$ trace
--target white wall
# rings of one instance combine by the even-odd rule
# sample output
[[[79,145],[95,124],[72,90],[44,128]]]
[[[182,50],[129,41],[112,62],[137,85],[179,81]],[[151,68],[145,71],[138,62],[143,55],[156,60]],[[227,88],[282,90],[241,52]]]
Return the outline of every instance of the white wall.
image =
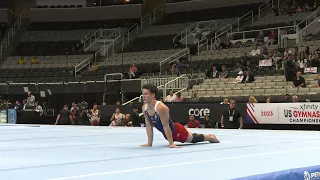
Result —
[[[38,6],[42,6],[46,5],[48,6],[53,5],[57,6],[58,5],[82,5],[84,8],[86,5],[86,0],[36,0],[36,5]]]

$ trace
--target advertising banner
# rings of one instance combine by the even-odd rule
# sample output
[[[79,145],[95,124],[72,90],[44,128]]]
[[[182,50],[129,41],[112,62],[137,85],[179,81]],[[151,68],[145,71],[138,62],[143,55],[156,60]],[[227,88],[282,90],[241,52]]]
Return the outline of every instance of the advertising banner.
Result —
[[[7,111],[5,110],[0,110],[0,123],[7,123]]]
[[[247,119],[248,123],[263,124],[320,124],[320,103],[278,103],[274,104],[270,103],[266,104],[267,103],[261,103],[257,104],[247,104]]]
[[[8,123],[11,124],[16,124],[17,122],[17,113],[15,109],[8,109],[7,113],[8,111],[8,117],[7,115],[8,119]]]

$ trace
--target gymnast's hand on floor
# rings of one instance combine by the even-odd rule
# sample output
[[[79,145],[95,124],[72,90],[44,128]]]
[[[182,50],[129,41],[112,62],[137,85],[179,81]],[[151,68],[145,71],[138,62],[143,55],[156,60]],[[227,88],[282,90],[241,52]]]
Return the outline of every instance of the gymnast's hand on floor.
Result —
[[[181,146],[178,146],[174,144],[173,144],[168,147],[170,148],[181,148]]]

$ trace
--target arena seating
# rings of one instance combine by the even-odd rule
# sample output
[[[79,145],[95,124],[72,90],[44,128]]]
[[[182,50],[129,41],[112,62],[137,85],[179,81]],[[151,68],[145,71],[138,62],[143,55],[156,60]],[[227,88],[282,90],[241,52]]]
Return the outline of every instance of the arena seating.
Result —
[[[243,30],[260,29],[270,28],[277,27],[288,26],[288,21],[289,22],[294,22],[294,21],[298,24],[299,22],[303,20],[311,14],[313,12],[305,12],[297,13],[290,15],[286,15],[274,16],[276,15],[272,12],[269,13],[258,21],[257,21],[250,25],[244,28],[246,29]],[[292,23],[289,25],[293,25]]]
[[[4,34],[6,31],[7,27],[7,23],[0,23],[0,41],[4,35]]]
[[[84,54],[83,47],[83,42],[85,38],[90,36],[91,33],[95,32],[98,28],[105,29],[116,28],[121,27],[123,32],[126,32],[127,28],[131,27],[135,23],[140,21],[137,19],[127,19],[123,20],[118,20],[95,21],[79,22],[68,22],[32,23],[24,34],[20,42],[12,55],[35,56],[37,55],[42,56],[65,55],[67,51],[69,55],[70,54]]]

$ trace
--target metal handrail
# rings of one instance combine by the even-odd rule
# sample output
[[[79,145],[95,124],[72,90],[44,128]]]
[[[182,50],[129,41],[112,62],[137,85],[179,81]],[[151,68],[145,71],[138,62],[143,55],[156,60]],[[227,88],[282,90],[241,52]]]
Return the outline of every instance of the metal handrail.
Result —
[[[180,51],[170,56],[159,62],[160,71],[160,75],[162,71],[162,65],[167,62],[169,61],[172,62],[172,61],[171,59],[176,56],[179,55],[178,58],[182,58],[181,57],[187,54],[183,54],[182,56],[180,54],[185,52],[190,54],[190,50],[189,48],[185,48]],[[173,58],[173,61],[177,59],[176,57],[174,60]]]
[[[85,39],[83,43],[84,45],[84,49],[86,52],[86,48],[90,47],[94,42],[102,36],[102,29],[100,28],[98,29],[94,32],[87,38]],[[88,41],[90,41],[89,45],[86,47],[87,40]],[[91,42],[91,39],[94,35],[94,40],[95,41]],[[97,33],[98,34],[101,34],[99,35],[98,36],[97,38]],[[100,30],[100,33],[99,32]]]
[[[10,44],[10,40],[14,38],[16,34],[16,31],[20,29],[22,24],[22,19],[26,18],[25,17],[25,11],[22,11],[20,15],[19,16],[19,17],[14,23],[10,30],[8,32],[6,36],[8,37],[4,38],[0,45],[0,58],[4,57],[3,56],[3,50],[8,49],[8,48]]]
[[[120,75],[122,80],[123,77],[125,76],[121,73],[108,73],[110,74],[105,74],[104,77],[104,82],[107,82],[107,76],[111,76]]]
[[[88,65],[90,65],[90,58],[88,58],[86,59],[78,64],[78,65],[75,66],[75,76],[76,76],[78,71],[79,71]],[[81,66],[80,68],[81,65],[83,65],[82,68]],[[80,67],[79,70],[78,67]],[[84,64],[86,65],[84,65],[82,64]],[[90,69],[90,66],[89,67]]]
[[[143,29],[143,23],[147,20],[149,19],[147,18],[150,18],[149,22],[151,26],[152,22],[152,17],[150,13],[148,14],[142,18],[141,18],[140,22],[141,32]]]
[[[295,28],[297,33],[298,31],[299,33],[299,29],[298,28],[300,27],[298,26],[305,22],[306,20],[305,24],[306,22],[306,27],[308,24],[308,20],[311,16],[315,16],[318,12],[320,9],[320,8],[319,6],[317,10],[316,10],[308,16],[303,20],[301,21],[297,24],[296,23],[296,28]]]
[[[139,34],[139,25],[140,24],[136,23],[128,29],[127,33],[128,43],[130,42],[130,33],[134,31],[136,28],[137,34],[138,36]]]
[[[164,87],[163,99],[164,97],[165,99],[167,89],[167,85],[169,85],[171,83],[176,81],[185,77],[187,77],[187,75],[185,74],[182,75],[176,78],[175,79],[168,82],[163,85]]]
[[[154,17],[153,15],[154,19],[154,23],[156,20],[156,10],[161,7],[163,9],[161,10],[163,15],[164,11],[164,5],[162,4],[158,5],[153,11]]]
[[[253,11],[251,11],[247,13],[239,18],[238,19],[238,31],[240,31],[240,19],[242,19],[248,15],[251,15],[243,20],[245,21],[248,20],[250,17],[252,20],[251,20],[253,24],[253,22]]]
[[[126,102],[121,105],[126,105],[131,103],[139,99],[139,101],[140,101],[143,95],[141,95],[139,96],[134,98],[129,101]]]
[[[261,18],[261,12],[266,9],[271,5],[272,7],[273,3],[273,0],[268,0],[270,1],[267,1],[259,6],[258,17],[260,20]],[[262,6],[267,5],[264,7]],[[271,3],[271,4],[268,3],[272,2]],[[279,4],[278,5],[279,7]]]

